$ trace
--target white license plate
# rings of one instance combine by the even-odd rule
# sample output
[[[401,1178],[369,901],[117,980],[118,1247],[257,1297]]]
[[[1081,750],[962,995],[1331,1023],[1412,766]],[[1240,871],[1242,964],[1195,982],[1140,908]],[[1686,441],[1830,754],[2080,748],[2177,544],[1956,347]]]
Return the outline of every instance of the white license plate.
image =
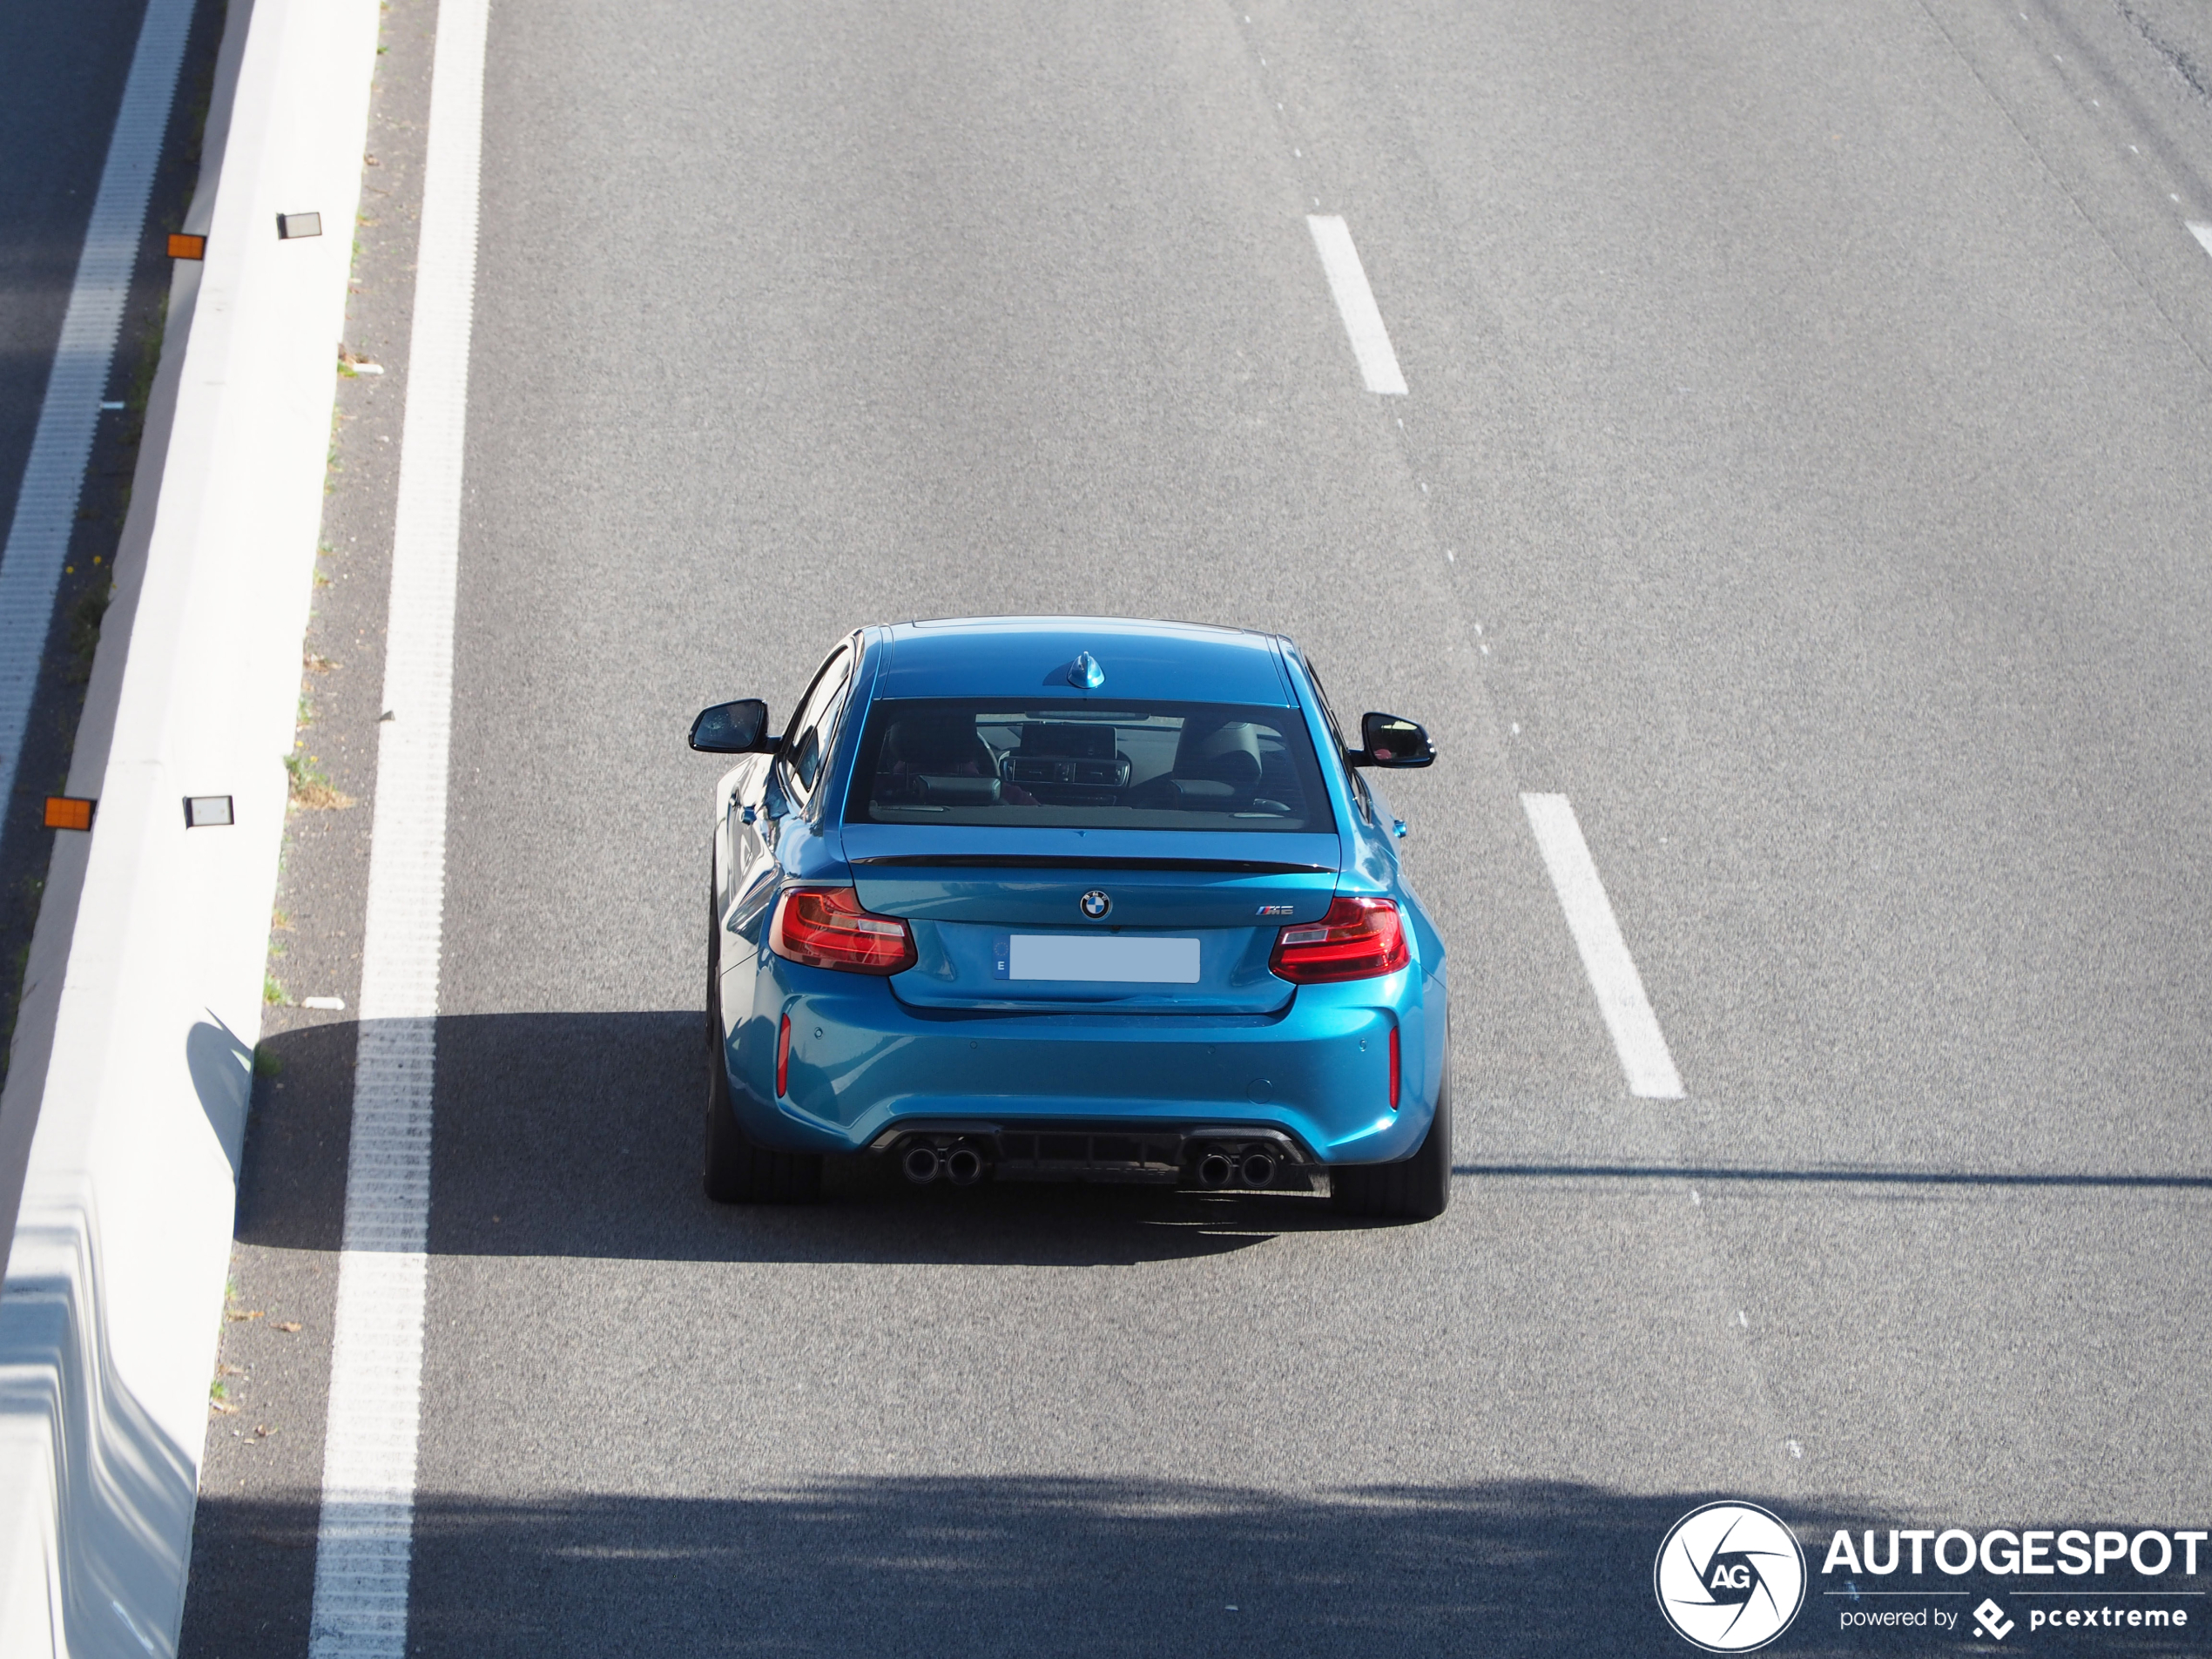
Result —
[[[1016,981],[1195,984],[1200,978],[1200,950],[1198,939],[1103,935],[1013,935],[1008,939],[1008,978]]]

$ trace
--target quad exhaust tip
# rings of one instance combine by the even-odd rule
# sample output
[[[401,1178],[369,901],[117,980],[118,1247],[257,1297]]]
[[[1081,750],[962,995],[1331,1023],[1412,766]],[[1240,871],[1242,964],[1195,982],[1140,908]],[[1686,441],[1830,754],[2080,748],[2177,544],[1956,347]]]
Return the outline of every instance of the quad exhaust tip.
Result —
[[[1216,1190],[1232,1186],[1264,1189],[1273,1184],[1278,1167],[1278,1158],[1273,1151],[1249,1146],[1242,1148],[1211,1144],[1201,1153],[1193,1169],[1196,1180],[1202,1188]]]
[[[981,1154],[972,1145],[961,1143],[944,1149],[920,1143],[909,1145],[900,1159],[904,1177],[914,1185],[927,1185],[942,1176],[954,1186],[973,1186],[983,1177],[987,1166]]]

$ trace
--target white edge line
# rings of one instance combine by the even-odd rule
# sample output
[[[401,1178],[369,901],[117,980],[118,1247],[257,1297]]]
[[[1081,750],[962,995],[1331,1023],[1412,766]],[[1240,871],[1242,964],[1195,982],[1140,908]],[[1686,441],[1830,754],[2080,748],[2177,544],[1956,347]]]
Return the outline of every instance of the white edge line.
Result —
[[[2195,221],[2185,221],[2189,231],[2209,254],[2212,254],[2212,224]]]
[[[309,1642],[310,1659],[403,1659],[407,1643],[421,1402],[437,988],[442,945],[454,611],[478,219],[483,74],[489,0],[441,0],[435,39],[408,385],[394,529],[384,701],[395,718],[381,727],[358,1015],[360,1025]]]
[[[1521,801],[1634,1096],[1678,1100],[1685,1092],[1569,800],[1565,795],[1523,792]]]

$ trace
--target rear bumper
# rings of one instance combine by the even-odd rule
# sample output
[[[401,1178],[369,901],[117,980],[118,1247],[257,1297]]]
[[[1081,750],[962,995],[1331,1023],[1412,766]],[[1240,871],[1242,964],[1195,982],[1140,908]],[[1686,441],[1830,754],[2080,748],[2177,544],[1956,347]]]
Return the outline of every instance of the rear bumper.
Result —
[[[751,963],[724,980],[724,1050],[737,1110],[750,1138],[783,1150],[850,1152],[893,1145],[906,1129],[933,1123],[973,1123],[995,1135],[1099,1126],[1188,1138],[1207,1130],[1276,1130],[1296,1149],[1298,1163],[1384,1163],[1411,1155],[1427,1131],[1441,1066],[1442,986],[1412,969],[1376,980],[1301,988],[1283,1013],[1264,1016],[953,1014],[914,1009],[899,1001],[885,981],[804,968],[773,958],[756,974]],[[785,1093],[776,1091],[775,1055],[781,1019],[789,1017],[792,1038]],[[1399,1030],[1402,1073],[1399,1109],[1388,1104],[1389,1037]],[[751,1008],[731,1006],[750,991]]]

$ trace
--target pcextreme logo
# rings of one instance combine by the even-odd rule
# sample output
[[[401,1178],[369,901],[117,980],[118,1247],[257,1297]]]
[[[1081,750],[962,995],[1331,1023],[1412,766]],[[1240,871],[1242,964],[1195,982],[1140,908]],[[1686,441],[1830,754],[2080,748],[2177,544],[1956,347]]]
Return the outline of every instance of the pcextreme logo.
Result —
[[[1677,1521],[1662,1540],[1655,1564],[1655,1592],[1663,1615],[1678,1634],[1700,1649],[1716,1653],[1743,1653],[1767,1645],[1789,1629],[1805,1600],[1808,1574],[1803,1550],[1790,1528],[1770,1512],[1752,1504],[1721,1501],[1695,1509]]]

